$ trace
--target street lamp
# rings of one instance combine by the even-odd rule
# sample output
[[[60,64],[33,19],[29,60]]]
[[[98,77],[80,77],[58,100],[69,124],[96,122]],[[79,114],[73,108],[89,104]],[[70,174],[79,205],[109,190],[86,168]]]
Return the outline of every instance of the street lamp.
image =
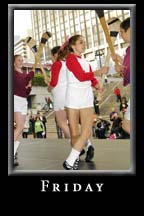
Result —
[[[100,69],[102,67],[101,56],[104,55],[104,51],[102,50],[98,50],[95,52],[95,56],[99,56],[99,61]]]

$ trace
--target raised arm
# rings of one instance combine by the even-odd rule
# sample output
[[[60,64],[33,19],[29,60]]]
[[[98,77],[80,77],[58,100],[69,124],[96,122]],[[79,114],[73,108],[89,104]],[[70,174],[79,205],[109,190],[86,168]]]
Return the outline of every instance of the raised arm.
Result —
[[[41,70],[44,77],[44,81],[49,87],[50,81],[50,80],[47,75],[44,68],[41,63],[39,65]]]

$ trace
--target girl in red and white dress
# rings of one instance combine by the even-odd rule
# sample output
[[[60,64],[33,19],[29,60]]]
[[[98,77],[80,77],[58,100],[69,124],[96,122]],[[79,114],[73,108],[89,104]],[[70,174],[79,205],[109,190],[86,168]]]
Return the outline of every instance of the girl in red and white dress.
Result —
[[[62,129],[65,138],[70,138],[70,133],[68,124],[67,117],[65,109],[65,102],[66,90],[67,86],[66,65],[65,60],[61,54],[60,46],[56,46],[58,47],[54,47],[51,51],[51,58],[53,62],[51,69],[51,79],[50,83],[46,83],[49,85],[48,90],[52,92],[53,98],[54,110],[56,119],[58,126]]]
[[[30,71],[28,74],[22,71],[23,64],[23,57],[20,55],[15,55],[14,58],[14,120],[16,124],[16,128],[14,131],[14,157],[15,157],[17,150],[19,146],[22,133],[24,128],[24,124],[26,119],[27,111],[27,97],[29,94],[31,90],[31,81],[34,76],[34,71]],[[18,165],[17,161],[14,165]]]
[[[100,91],[99,86],[97,79],[93,76],[103,73],[107,73],[109,67],[104,67],[97,71],[93,72],[89,63],[83,58],[82,58],[81,54],[85,51],[86,45],[84,38],[80,35],[74,35],[69,39],[69,43],[67,47],[67,56],[66,60],[67,72],[67,82],[66,101],[66,105],[71,136],[72,148],[70,153],[66,160],[63,164],[63,167],[68,170],[73,170],[78,169],[78,162],[80,153],[84,147],[86,142],[90,138],[92,129],[93,119],[93,103],[94,97],[92,89],[92,85],[95,88]],[[79,132],[79,120],[81,124],[81,132]]]

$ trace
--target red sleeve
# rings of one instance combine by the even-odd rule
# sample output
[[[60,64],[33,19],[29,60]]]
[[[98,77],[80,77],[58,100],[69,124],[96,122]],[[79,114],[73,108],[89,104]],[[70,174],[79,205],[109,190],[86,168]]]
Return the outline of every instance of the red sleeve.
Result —
[[[27,75],[26,80],[28,83],[34,76],[34,71],[30,71]]]
[[[76,57],[74,54],[70,54],[67,58],[66,63],[66,65],[70,71],[74,74],[77,79],[82,82],[82,81],[86,81],[91,80],[94,78],[94,73],[92,72],[86,72],[83,70]]]
[[[57,61],[54,63],[53,64],[51,68],[51,79],[50,84],[53,88],[54,87],[57,85],[59,75],[62,65],[63,64],[59,61]]]
[[[98,80],[95,78],[94,77],[91,81],[91,86],[95,87],[98,83]]]
[[[91,81],[91,86],[95,87],[98,83],[98,80],[94,77]],[[92,69],[90,65],[90,72],[92,72]]]

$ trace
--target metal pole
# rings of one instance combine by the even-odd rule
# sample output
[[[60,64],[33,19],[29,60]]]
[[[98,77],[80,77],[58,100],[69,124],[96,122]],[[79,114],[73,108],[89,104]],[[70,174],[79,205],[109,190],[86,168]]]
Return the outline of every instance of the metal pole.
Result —
[[[99,56],[99,63],[101,69],[102,65],[101,56],[105,53],[102,51],[98,50],[97,52],[96,50],[95,56]]]

